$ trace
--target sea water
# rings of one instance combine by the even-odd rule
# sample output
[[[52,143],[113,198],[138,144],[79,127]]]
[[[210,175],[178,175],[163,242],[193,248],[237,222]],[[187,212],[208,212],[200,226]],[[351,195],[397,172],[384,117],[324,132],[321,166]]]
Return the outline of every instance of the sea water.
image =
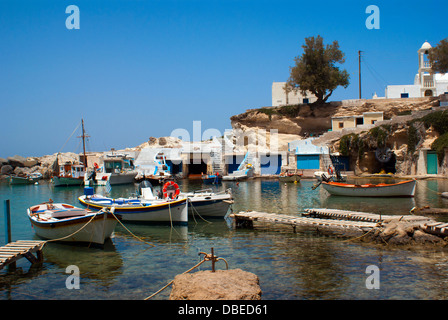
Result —
[[[44,248],[44,261],[42,265],[30,268],[30,263],[25,259],[20,260],[15,271],[0,270],[0,300],[41,299],[144,299],[164,286],[176,276],[197,264],[203,257],[200,252],[210,253],[212,246],[216,255],[225,259],[231,268],[239,268],[259,275],[263,299],[281,300],[300,299],[448,299],[448,250],[441,248],[430,248],[415,250],[346,241],[342,239],[320,235],[314,231],[268,230],[234,229],[230,221],[223,219],[204,220],[196,216],[187,226],[125,224],[136,237],[117,224],[113,238],[102,247],[61,243],[47,243]],[[224,181],[222,185],[211,187],[217,192],[231,187],[235,202],[232,207],[235,212],[249,210],[298,215],[306,208],[324,207],[387,214],[407,214],[414,206],[448,207],[448,201],[438,194],[448,190],[448,180],[418,180],[415,198],[353,198],[330,196],[321,186],[313,190],[314,180],[303,180],[299,183],[281,183],[276,180],[254,179],[237,183]],[[44,180],[37,185],[16,185],[0,184],[0,245],[5,245],[4,210],[4,199],[11,199],[12,240],[38,240],[26,214],[27,207],[50,200],[81,206],[77,199],[84,192],[82,187],[54,187]],[[373,265],[379,268],[379,289],[368,289],[366,268]],[[136,185],[112,186],[111,197],[128,197],[136,191]],[[199,181],[180,180],[179,185],[184,192],[207,188]],[[66,283],[71,275],[68,266],[75,266],[79,271],[79,289],[71,289]],[[169,287],[151,299],[168,299],[170,291]],[[204,263],[197,270],[210,270],[210,263]],[[218,261],[216,269],[225,269],[225,262]],[[105,187],[95,187],[95,192],[105,194]]]

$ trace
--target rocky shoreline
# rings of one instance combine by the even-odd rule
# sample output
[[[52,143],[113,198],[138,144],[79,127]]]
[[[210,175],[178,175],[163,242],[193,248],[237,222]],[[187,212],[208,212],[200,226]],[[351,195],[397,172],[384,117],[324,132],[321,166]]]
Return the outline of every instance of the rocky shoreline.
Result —
[[[11,175],[24,176],[28,174],[35,173],[37,172],[42,174],[43,179],[50,179],[53,173],[52,166],[57,157],[57,153],[52,155],[48,155],[40,157],[27,157],[27,158],[17,155],[10,157],[6,159],[0,157],[0,179],[4,179]],[[65,153],[59,154],[59,161],[62,162],[70,161],[74,162],[79,160],[79,155],[75,153],[69,153]]]

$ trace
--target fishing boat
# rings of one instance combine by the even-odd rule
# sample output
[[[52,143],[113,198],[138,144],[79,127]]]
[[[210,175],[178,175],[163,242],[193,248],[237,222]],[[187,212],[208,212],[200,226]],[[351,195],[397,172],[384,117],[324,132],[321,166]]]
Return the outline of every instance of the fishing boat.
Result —
[[[218,173],[214,174],[212,174],[202,175],[202,182],[205,184],[221,184],[223,179],[223,176]]]
[[[59,172],[53,176],[52,181],[55,186],[80,186],[84,183],[85,167],[83,164],[74,164],[71,162],[67,162],[64,164],[59,166]]]
[[[392,184],[386,184],[382,183],[378,184],[364,184],[362,185],[350,184],[328,181],[330,182],[322,181],[322,185],[324,189],[333,195],[347,196],[360,197],[413,197],[415,192],[416,180],[408,180]]]
[[[280,182],[293,182],[295,183],[300,182],[301,176],[302,178],[303,173],[299,173],[296,169],[294,170],[288,170],[281,172],[278,178]]]
[[[85,138],[89,137],[85,132],[83,119],[81,120],[82,130],[82,135],[79,137],[82,138],[83,148],[83,158],[82,162],[78,163],[74,163],[70,161],[66,162],[62,165],[59,165],[59,153],[57,154],[55,162],[53,164],[53,176],[51,180],[54,186],[81,186],[84,182],[84,177],[86,172],[87,164],[87,159],[85,147]]]
[[[84,183],[86,186],[95,185],[107,185],[108,182],[111,185],[129,184],[134,183],[134,179],[138,173],[135,169],[133,162],[133,158],[126,157],[128,155],[118,154],[113,155],[107,155],[105,159],[103,159],[103,166],[99,167],[95,162],[93,170],[87,172],[84,176]]]
[[[63,203],[54,203],[50,202],[38,204],[27,209],[27,215],[37,235],[45,239],[75,242],[84,242],[100,244],[104,244],[105,240],[110,238],[117,223],[117,220],[111,212],[104,211],[96,212]]]
[[[231,190],[230,188],[224,191],[215,193],[210,189],[198,190],[193,192],[185,193],[181,193],[181,196],[187,197],[189,201],[189,214],[192,215],[198,214],[202,217],[224,217],[227,213],[233,203]]]
[[[234,171],[228,175],[224,176],[223,175],[223,180],[230,181],[236,181],[248,179],[248,178],[253,177],[254,171],[254,169],[251,164],[247,164],[244,168]]]
[[[106,208],[115,208],[115,213],[119,213],[123,221],[140,222],[169,223],[184,224],[188,224],[188,203],[186,197],[178,197],[180,192],[177,185],[173,181],[173,185],[164,186],[163,199],[159,198],[153,194],[151,188],[142,188],[141,193],[143,196],[124,198],[112,198],[88,192],[78,198],[81,204],[92,210],[100,210]],[[149,183],[147,180],[143,182]]]
[[[163,185],[166,181],[175,181],[175,176],[171,173],[171,169],[167,162],[167,157],[163,151],[157,151],[152,159],[153,163],[149,167],[149,168],[139,172],[135,178],[135,182],[140,182],[146,180],[150,182],[153,186]]]
[[[23,176],[17,175],[8,177],[9,183],[13,185],[20,184],[34,184],[39,181],[42,177],[42,174],[38,172],[34,172],[36,173],[27,174]]]

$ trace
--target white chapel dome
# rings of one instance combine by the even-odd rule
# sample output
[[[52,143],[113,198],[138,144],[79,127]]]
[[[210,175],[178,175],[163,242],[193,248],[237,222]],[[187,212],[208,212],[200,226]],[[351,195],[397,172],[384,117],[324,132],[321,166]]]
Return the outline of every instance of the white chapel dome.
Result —
[[[426,41],[425,41],[420,49],[424,49],[423,50],[427,49],[431,49],[433,47]]]

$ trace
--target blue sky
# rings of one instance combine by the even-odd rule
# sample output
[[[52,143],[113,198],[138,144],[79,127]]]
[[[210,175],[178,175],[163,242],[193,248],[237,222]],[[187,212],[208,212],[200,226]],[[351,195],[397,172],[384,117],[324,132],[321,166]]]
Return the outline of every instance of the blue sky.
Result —
[[[241,0],[237,1],[211,0],[126,0],[95,1],[63,0],[44,1],[0,0],[0,97],[1,123],[0,158],[18,154],[24,156],[40,156],[58,152],[83,117],[90,138],[88,148],[91,152],[137,146],[153,137],[167,136],[178,127],[192,132],[193,120],[202,120],[202,130],[214,128],[222,132],[231,127],[229,118],[248,109],[271,105],[271,87],[273,81],[286,81],[295,56],[301,55],[305,37],[321,35],[326,43],[337,40],[347,59],[342,67],[352,75],[348,89],[338,88],[329,100],[353,99],[358,97],[358,50],[363,50],[362,81],[363,98],[370,98],[374,92],[383,97],[386,84],[412,84],[417,68],[417,51],[425,40],[434,45],[448,36],[446,24],[447,1],[431,1],[327,1]],[[77,5],[80,11],[80,30],[68,30],[64,24],[68,16],[64,11],[68,5]],[[380,9],[380,30],[370,30],[365,27],[367,5],[374,4]],[[81,151],[78,139],[72,138],[62,151]]]

